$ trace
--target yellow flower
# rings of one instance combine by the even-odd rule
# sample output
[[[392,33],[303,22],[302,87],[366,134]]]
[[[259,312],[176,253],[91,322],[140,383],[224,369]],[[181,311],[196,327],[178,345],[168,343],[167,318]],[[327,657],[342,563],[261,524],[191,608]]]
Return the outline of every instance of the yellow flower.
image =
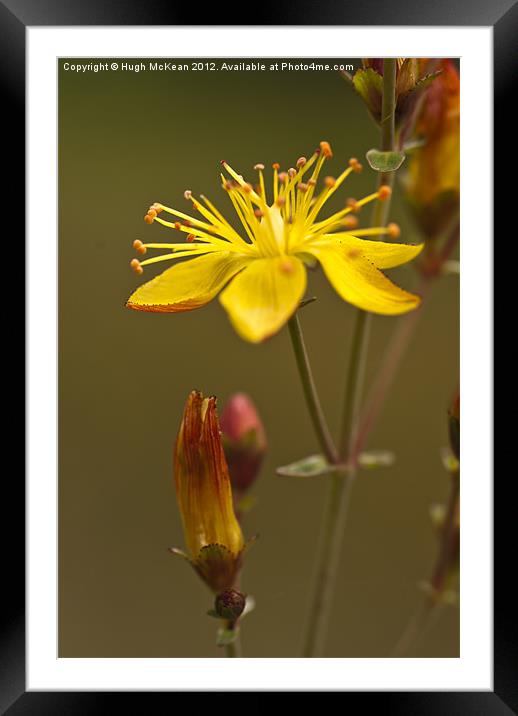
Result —
[[[201,577],[216,593],[232,587],[240,567],[245,546],[241,529],[234,513],[231,488],[227,465],[224,455],[214,397],[206,398],[194,390],[188,397],[175,447],[174,462],[174,474],[177,497],[183,525],[188,555],[174,549],[172,551],[187,558]]]
[[[369,202],[386,199],[391,191],[386,187],[358,201],[351,200],[341,209],[325,219],[318,217],[325,204],[352,172],[362,170],[357,159],[351,159],[347,168],[336,178],[326,176],[323,190],[316,194],[316,184],[325,161],[333,155],[328,142],[320,142],[320,147],[309,160],[301,156],[295,167],[280,173],[278,164],[273,164],[273,190],[270,204],[267,198],[262,164],[258,164],[259,184],[255,187],[248,183],[223,160],[222,165],[231,178],[221,177],[246,236],[241,236],[207,198],[197,200],[189,190],[185,195],[202,217],[197,218],[160,204],[153,204],[145,218],[147,223],[155,222],[188,233],[187,243],[158,244],[134,242],[135,249],[143,255],[150,248],[165,248],[169,253],[142,261],[133,258],[132,266],[139,274],[145,265],[177,258],[189,258],[138,288],[128,300],[127,306],[137,310],[164,312],[186,311],[205,305],[223,289],[220,299],[239,335],[252,342],[262,341],[277,332],[297,309],[306,289],[306,265],[321,264],[328,279],[343,299],[367,311],[392,315],[404,313],[419,306],[420,298],[396,286],[380,270],[400,265],[414,258],[421,250],[421,246],[367,240],[359,237],[387,235],[396,237],[399,231],[396,225],[366,229],[346,230],[357,224],[351,215]],[[159,216],[163,211],[177,218],[176,222],[167,221]]]

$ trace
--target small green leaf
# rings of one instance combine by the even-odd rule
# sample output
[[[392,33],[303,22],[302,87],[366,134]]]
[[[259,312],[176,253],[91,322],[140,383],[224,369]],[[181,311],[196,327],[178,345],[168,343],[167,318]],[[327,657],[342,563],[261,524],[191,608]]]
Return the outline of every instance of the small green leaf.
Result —
[[[355,73],[353,79],[353,83],[356,90],[366,104],[374,119],[379,123],[381,113],[383,86],[383,77],[370,67],[365,69],[358,69]]]
[[[382,151],[372,148],[366,154],[367,160],[372,169],[381,172],[389,172],[397,170],[402,164],[405,159],[405,153],[401,151]]]
[[[329,464],[324,456],[319,454],[309,456],[285,466],[278,467],[276,471],[278,475],[288,477],[315,477],[328,474],[336,470],[335,466]]]
[[[395,454],[386,450],[371,450],[363,452],[359,455],[358,462],[361,467],[366,468],[390,467],[395,461]]]
[[[239,631],[237,628],[233,629],[220,628],[218,629],[216,641],[218,647],[223,647],[231,644],[235,642],[238,636]]]

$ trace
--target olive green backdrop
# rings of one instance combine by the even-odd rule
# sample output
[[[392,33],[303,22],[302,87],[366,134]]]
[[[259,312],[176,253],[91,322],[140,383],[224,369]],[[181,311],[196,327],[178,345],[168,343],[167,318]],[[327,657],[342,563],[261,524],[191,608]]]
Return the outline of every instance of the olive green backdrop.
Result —
[[[331,142],[335,154],[328,171],[336,175],[351,155],[362,158],[377,143],[377,131],[361,102],[337,72],[88,72],[79,74],[65,70],[59,62],[59,386],[59,654],[63,657],[221,657],[215,645],[216,622],[205,615],[213,598],[186,564],[167,553],[168,545],[184,546],[172,479],[172,448],[187,393],[194,387],[224,400],[235,390],[247,391],[260,407],[271,447],[255,491],[258,501],[244,527],[248,535],[260,532],[260,540],[248,556],[242,587],[257,598],[257,609],[243,623],[243,648],[247,657],[297,657],[323,505],[326,479],[290,480],[276,476],[273,468],[318,450],[305,407],[286,330],[258,347],[239,340],[217,300],[201,310],[175,315],[132,312],[123,303],[138,284],[166,267],[162,264],[137,278],[129,269],[133,239],[167,241],[167,229],[142,222],[148,207],[154,200],[184,209],[183,190],[204,193],[231,216],[230,202],[219,186],[220,159],[252,178],[254,163],[290,165],[302,154],[308,156],[322,138]],[[386,657],[419,601],[418,582],[428,575],[437,547],[428,514],[430,503],[446,500],[449,485],[438,452],[447,444],[446,410],[458,380],[458,281],[448,276],[437,283],[369,446],[394,450],[398,458],[392,467],[359,475],[343,550],[327,656]],[[340,300],[318,270],[311,273],[308,294],[319,298],[300,313],[318,384],[333,429],[338,422],[354,309]],[[458,656],[458,610],[447,607],[412,655]],[[367,373],[368,384],[398,318],[374,317]],[[357,197],[374,190],[375,173],[367,169],[349,179],[348,194]],[[396,192],[391,218],[401,224],[403,241],[419,240]],[[408,289],[415,285],[414,269],[407,266],[390,273]]]

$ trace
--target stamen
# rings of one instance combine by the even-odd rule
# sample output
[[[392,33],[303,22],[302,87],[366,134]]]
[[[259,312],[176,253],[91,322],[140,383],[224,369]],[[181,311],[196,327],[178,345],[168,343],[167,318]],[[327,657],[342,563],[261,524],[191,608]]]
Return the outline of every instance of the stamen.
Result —
[[[196,237],[196,236],[192,233],[187,236],[187,242],[193,242]]]
[[[144,218],[145,223],[150,224],[152,224],[154,221],[155,217],[154,217],[149,213],[145,215]]]
[[[143,255],[148,251],[141,240],[136,239],[133,243],[133,247],[139,254]]]
[[[356,213],[360,211],[362,204],[362,203],[351,197],[347,199],[346,206],[350,208],[350,210]]]
[[[275,171],[278,171],[280,168],[280,164],[278,163],[274,163],[273,162],[272,167]]]
[[[276,206],[281,207],[283,207],[286,203],[286,201],[284,197],[278,197],[276,201],[275,202]]]
[[[343,219],[342,224],[345,228],[352,229],[358,228],[357,227],[359,223],[358,219],[354,216],[352,215],[348,215]]]
[[[307,158],[302,156],[297,160],[296,165],[299,168],[304,167],[307,162]]]
[[[131,267],[137,275],[141,275],[143,273],[143,269],[141,265],[141,262],[137,259],[135,258],[130,261],[130,265]]]
[[[254,167],[255,170],[263,171],[265,169],[265,165],[261,163],[257,163],[259,164],[255,164]]]
[[[382,201],[386,200],[387,199],[391,196],[392,190],[390,186],[386,185],[382,185],[379,190],[378,193],[378,198]]]
[[[324,180],[324,183],[326,187],[331,188],[336,184],[336,180],[335,178],[331,176],[327,176]]]
[[[389,223],[388,228],[387,226],[389,236],[394,239],[399,238],[399,237],[401,233],[400,227],[395,223]]]
[[[184,197],[186,200],[190,200],[192,197],[192,191],[190,190],[185,190],[184,193]]]
[[[330,158],[334,155],[333,154],[330,144],[326,141],[321,141],[320,144],[320,148],[323,154],[326,158]]]
[[[290,178],[293,178],[297,173],[296,169],[295,168],[291,168],[288,170],[288,174]]]

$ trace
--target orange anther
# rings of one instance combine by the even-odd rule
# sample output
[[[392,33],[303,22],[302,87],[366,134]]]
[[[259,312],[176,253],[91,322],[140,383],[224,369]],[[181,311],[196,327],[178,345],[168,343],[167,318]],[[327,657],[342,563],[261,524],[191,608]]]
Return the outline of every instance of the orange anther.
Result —
[[[357,228],[358,224],[358,220],[355,216],[349,215],[344,218],[344,219],[342,223],[345,228],[352,229]]]
[[[331,158],[333,155],[330,144],[326,141],[321,141],[320,144],[320,149],[326,158]]]
[[[297,167],[301,168],[302,167],[307,163],[307,161],[306,157],[303,157],[303,156],[299,158],[296,163]]]
[[[133,247],[138,253],[143,255],[148,251],[141,240],[136,239],[133,243]]]
[[[278,163],[274,163],[273,162],[272,167],[275,170],[279,170],[280,166],[280,164]]]
[[[401,233],[400,227],[395,223],[390,223],[387,228],[388,230],[388,234],[390,237],[395,239],[399,237]]]
[[[391,195],[392,191],[391,187],[387,185],[382,185],[379,190],[378,195],[380,200],[384,200],[388,199]]]
[[[324,183],[326,187],[331,188],[336,184],[336,180],[335,178],[331,176],[327,176],[324,180]]]
[[[135,258],[131,260],[130,265],[133,270],[139,275],[143,273],[143,269],[139,260]]]
[[[147,213],[144,217],[144,219],[145,223],[150,224],[152,224],[154,220],[154,218],[152,215],[148,214]]]

